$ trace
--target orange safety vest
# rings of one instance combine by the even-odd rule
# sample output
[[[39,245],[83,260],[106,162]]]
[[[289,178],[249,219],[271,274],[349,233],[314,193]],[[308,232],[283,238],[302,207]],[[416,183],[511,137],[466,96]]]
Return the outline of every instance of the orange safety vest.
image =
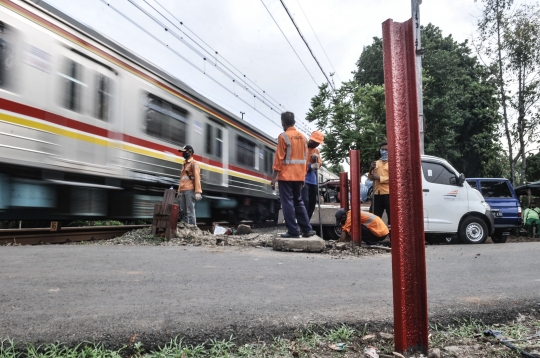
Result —
[[[361,211],[361,215],[360,220],[361,224],[367,227],[374,235],[378,237],[382,237],[387,236],[389,232],[388,228],[384,222],[377,216],[369,212]],[[347,213],[347,218],[345,223],[342,227],[342,230],[347,232],[350,234],[352,229],[351,214],[350,209]]]
[[[307,170],[307,144],[304,135],[298,131],[297,131],[294,125],[279,135],[276,156],[275,154],[273,169],[279,172],[278,180],[283,181],[304,181]]]
[[[380,176],[380,180],[375,180],[373,185],[374,185],[373,191],[374,195],[380,195],[389,194],[389,176],[388,161],[384,162],[380,159],[376,161],[376,167],[373,173]]]
[[[180,182],[178,192],[190,190],[195,190],[195,193],[202,193],[201,185],[200,180],[200,168],[199,163],[192,158],[185,161],[182,169],[180,175]]]

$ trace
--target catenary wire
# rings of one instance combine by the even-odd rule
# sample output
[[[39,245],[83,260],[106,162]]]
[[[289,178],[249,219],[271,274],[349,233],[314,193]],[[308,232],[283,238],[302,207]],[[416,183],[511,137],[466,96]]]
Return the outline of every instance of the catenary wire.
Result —
[[[127,0],[134,6],[176,38],[181,41],[193,51],[203,58],[205,58],[205,55],[195,48],[181,36],[177,35],[174,31],[170,31],[165,24],[162,23],[137,4],[132,1],[134,0]],[[265,96],[255,91],[255,95],[253,91],[253,87],[249,86],[241,77],[245,84],[244,88],[259,101],[268,107],[272,111],[278,114],[282,113],[273,108],[280,106],[283,107],[278,102],[274,100],[277,104],[270,105],[270,101],[266,101],[260,98]],[[208,54],[212,56],[208,51],[177,26],[152,5],[145,0],[142,0],[148,5],[187,37]],[[308,135],[312,130],[310,126],[302,122],[298,121],[296,126],[302,131]],[[236,80],[227,73],[220,67],[215,66],[220,72],[234,82]],[[242,101],[247,104],[258,112],[262,113],[257,110],[255,104],[253,106],[245,101]],[[235,76],[239,77],[232,71],[220,62],[223,66],[225,68]],[[156,1],[162,8],[170,14],[169,11]],[[177,18],[175,18],[179,23],[183,25]],[[190,30],[193,34],[199,38],[194,32]],[[202,72],[206,75],[206,70]],[[232,92],[232,93],[237,97],[239,96]],[[211,46],[204,43],[209,47]],[[265,95],[267,93],[263,91]]]
[[[319,86],[317,82],[312,75],[292,45],[277,22],[271,13],[266,5],[263,0],[261,0],[262,3],[273,20],[274,22],[277,26],[294,52],[313,81],[315,83],[317,87]]]
[[[172,52],[192,66],[199,71],[204,74],[204,73],[201,69],[179,53],[145,29],[140,25],[135,22],[118,9],[111,5],[105,0],[99,0],[105,4],[118,14],[127,20],[149,36],[159,43],[164,46]],[[247,101],[239,97],[233,92],[211,76],[207,75],[213,81],[227,91],[232,94],[250,107],[252,107]],[[260,114],[268,120],[280,128],[281,128],[281,124],[279,124],[255,108],[253,109]]]
[[[330,80],[317,59],[314,54],[307,41],[304,37],[294,19],[292,15],[289,11],[284,2],[284,0],[280,0],[281,3],[288,15],[300,36],[301,37],[312,56],[315,61],[332,89],[335,90],[333,83]]]
[[[267,97],[273,101],[275,105],[283,108],[286,110],[285,106],[282,105],[275,99],[243,73],[225,58],[223,56],[219,56],[222,60],[236,71],[241,74],[242,77],[239,76],[231,70],[222,62],[216,59],[216,61],[229,70],[229,71],[242,80],[247,84],[246,81],[249,81],[252,85],[256,87],[261,91],[263,91],[263,96]],[[209,48],[214,52],[213,54],[209,52],[202,46],[194,40],[190,38],[188,34],[187,34],[179,28],[171,21],[167,17],[167,20],[186,35],[189,38],[205,51],[211,56],[218,53],[207,43],[185,24],[176,17],[166,8],[157,0],[153,1],[159,5],[159,6],[188,31],[201,42]],[[162,16],[165,18],[163,15],[145,0],[144,1]]]
[[[183,37],[178,35],[173,31],[169,30],[166,25],[161,22],[137,4],[132,1],[134,0],[129,0],[127,1],[137,8],[157,24],[162,27],[168,32],[176,38],[181,41],[193,51],[206,60],[205,55],[195,48],[193,46],[183,39]],[[252,95],[254,96],[254,100],[256,99],[268,107],[272,111],[278,114],[282,113],[274,109],[275,106],[265,102],[265,100],[262,100],[260,96],[262,96],[260,93],[251,91],[246,87],[249,86],[251,90],[253,88],[246,83],[245,89]],[[154,7],[145,0],[142,0],[169,22],[176,28],[194,42],[202,49],[211,56],[209,52],[201,46],[188,35],[174,24],[165,16]],[[303,132],[307,133],[311,131],[310,127],[304,123],[298,122],[297,125]],[[220,67],[215,66],[217,70],[230,79],[234,82],[235,80],[231,75],[227,73]],[[256,109],[256,102],[251,107],[261,114],[261,112]],[[227,68],[232,74],[236,76],[234,73]],[[206,70],[202,72],[206,75]],[[239,96],[235,94],[237,98]],[[246,101],[243,102],[247,103]]]
[[[308,23],[320,46],[328,61],[334,72],[338,78],[339,81],[341,81],[338,74],[333,65],[323,46],[313,28],[303,8],[300,3],[300,0],[296,0],[302,12]]]

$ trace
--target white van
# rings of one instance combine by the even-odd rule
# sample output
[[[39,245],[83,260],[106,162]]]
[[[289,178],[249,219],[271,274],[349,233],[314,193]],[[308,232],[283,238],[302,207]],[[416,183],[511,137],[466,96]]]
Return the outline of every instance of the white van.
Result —
[[[422,180],[424,215],[424,228],[427,242],[439,241],[442,237],[447,243],[455,243],[459,242],[471,244],[483,243],[494,232],[494,219],[490,208],[479,191],[471,187],[465,180],[464,175],[459,173],[445,160],[437,157],[422,155]]]

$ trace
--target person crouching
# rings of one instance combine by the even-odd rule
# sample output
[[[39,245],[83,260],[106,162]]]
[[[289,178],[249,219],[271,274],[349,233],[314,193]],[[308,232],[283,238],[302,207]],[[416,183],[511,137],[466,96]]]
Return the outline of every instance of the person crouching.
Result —
[[[362,241],[368,245],[374,245],[378,242],[383,241],[389,233],[388,227],[386,225],[378,216],[368,212],[360,211],[360,216]],[[351,232],[352,228],[351,215],[351,210],[347,211],[342,208],[335,213],[336,222],[336,226],[341,225],[341,236],[339,240],[341,242],[347,242],[351,241]]]

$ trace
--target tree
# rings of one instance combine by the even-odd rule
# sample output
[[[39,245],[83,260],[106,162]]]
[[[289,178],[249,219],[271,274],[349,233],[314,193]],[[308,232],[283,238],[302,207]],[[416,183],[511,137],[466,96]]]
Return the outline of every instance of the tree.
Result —
[[[315,122],[317,127],[325,133],[325,144],[321,152],[326,161],[334,165],[341,163],[343,159],[347,160],[350,149],[361,149],[361,168],[367,169],[370,163],[379,157],[379,143],[386,138],[385,117],[384,88],[376,85],[359,86],[355,81],[343,82],[341,87],[333,92],[329,90],[327,84],[319,86],[319,94],[312,98],[310,111],[306,114],[306,119],[311,122]]]
[[[440,29],[430,24],[422,28],[422,37],[425,48],[425,56],[423,61],[424,113],[426,120],[425,149],[426,153],[445,158],[451,162],[468,176],[482,176],[487,173],[500,176],[503,168],[500,164],[500,148],[495,140],[498,120],[497,103],[493,98],[496,92],[496,86],[490,78],[490,72],[473,57],[466,41],[460,45],[454,41],[451,36],[443,37]],[[332,93],[325,85],[320,87],[319,94],[312,99],[312,106],[306,117],[309,121],[315,122],[318,128],[326,133],[324,154],[327,161],[338,162],[347,155],[349,149],[361,149],[362,167],[379,157],[379,144],[386,136],[386,118],[384,100],[382,39],[374,37],[372,44],[364,47],[357,64],[354,80],[343,84],[341,88]]]
[[[527,158],[526,181],[529,182],[533,182],[540,181],[540,152],[537,152],[539,153],[529,155]]]
[[[502,131],[505,136],[508,149],[507,161],[510,168],[510,178],[514,186],[523,181],[526,176],[527,160],[527,149],[531,144],[538,133],[538,127],[540,120],[538,109],[540,77],[540,9],[537,5],[520,5],[516,10],[512,8],[513,0],[481,0],[485,5],[482,15],[478,23],[479,37],[475,43],[477,52],[484,56],[484,60],[490,67],[498,89],[498,100],[501,109],[502,123]],[[520,162],[520,170],[518,174],[515,166]]]

